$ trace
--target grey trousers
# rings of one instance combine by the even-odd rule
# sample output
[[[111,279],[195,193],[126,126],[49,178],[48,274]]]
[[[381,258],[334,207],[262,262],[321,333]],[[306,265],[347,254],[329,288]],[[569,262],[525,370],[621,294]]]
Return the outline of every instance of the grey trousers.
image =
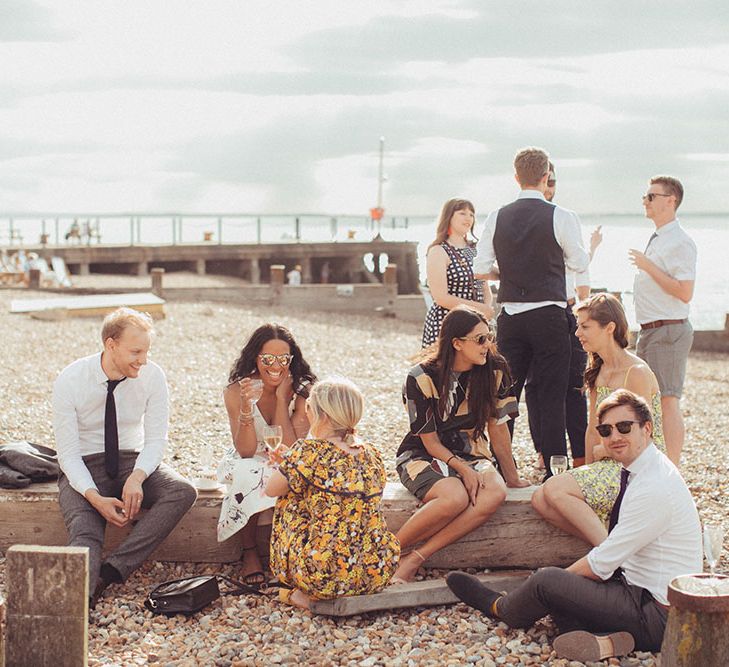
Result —
[[[527,628],[540,618],[550,614],[561,632],[584,630],[598,634],[622,631],[628,632],[633,636],[637,651],[660,651],[668,612],[658,604],[646,589],[628,584],[623,575],[617,575],[607,581],[595,581],[556,567],[538,569],[525,583],[499,600],[497,608],[500,617],[511,627]]]
[[[195,488],[177,472],[165,464],[161,464],[142,484],[144,494],[142,508],[148,510],[135,521],[129,536],[104,560],[118,571],[124,580],[145,561],[160,543],[164,540],[194,503],[197,496]],[[72,488],[64,474],[59,477],[59,502],[69,536],[69,546],[85,546],[89,548],[89,592],[93,592],[100,572],[106,521],[82,495]],[[82,457],[102,496],[121,498],[121,493],[126,480],[133,470],[138,454],[134,452],[119,451],[119,473],[116,479],[109,478],[105,470],[103,453]]]

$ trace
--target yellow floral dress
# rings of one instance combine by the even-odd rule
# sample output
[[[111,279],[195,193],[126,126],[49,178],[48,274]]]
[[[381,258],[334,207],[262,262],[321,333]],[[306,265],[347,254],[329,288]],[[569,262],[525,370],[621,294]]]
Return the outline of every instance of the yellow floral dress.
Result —
[[[378,592],[384,588],[393,574],[398,563],[400,548],[397,538],[387,528],[380,504],[386,481],[384,466],[380,454],[370,445],[363,445],[357,454],[349,454],[327,440],[305,439],[295,443],[285,456],[278,470],[288,479],[290,491],[276,501],[271,538],[271,572],[282,582],[298,589],[314,598],[327,599]]]
[[[610,458],[605,458],[569,471],[579,486],[587,503],[603,522],[607,523],[613,506],[619,493],[621,464]],[[653,440],[659,450],[665,454],[666,450],[662,426],[661,396],[659,391],[651,396],[651,405],[653,420]],[[596,407],[616,389],[605,386],[596,386]]]

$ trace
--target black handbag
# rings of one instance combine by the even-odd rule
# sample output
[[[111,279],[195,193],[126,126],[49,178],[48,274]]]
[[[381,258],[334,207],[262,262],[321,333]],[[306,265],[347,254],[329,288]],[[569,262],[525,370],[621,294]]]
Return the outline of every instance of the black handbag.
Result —
[[[229,578],[220,574],[189,577],[164,582],[155,587],[149,594],[144,603],[145,607],[153,613],[172,616],[176,614],[191,615],[199,611],[223,595],[262,594],[260,591],[246,584]],[[231,588],[220,591],[219,580],[225,582]]]

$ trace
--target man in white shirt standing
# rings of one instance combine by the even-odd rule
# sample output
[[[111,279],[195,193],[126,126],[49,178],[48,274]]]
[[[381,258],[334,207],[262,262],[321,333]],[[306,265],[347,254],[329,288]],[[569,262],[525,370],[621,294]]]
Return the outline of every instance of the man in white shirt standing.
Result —
[[[128,308],[121,308],[106,316],[102,326],[103,351],[73,362],[60,373],[53,387],[53,423],[61,475],[59,479],[59,502],[69,535],[69,545],[89,547],[89,587],[91,609],[108,585],[123,582],[158,546],[195,502],[196,492],[192,485],[162,461],[167,442],[169,409],[166,379],[160,367],[148,360],[153,332],[151,317]],[[106,523],[121,527],[134,524],[130,534],[102,563],[102,550]]]
[[[637,321],[641,329],[637,343],[636,354],[646,361],[656,376],[660,387],[664,434],[668,456],[678,466],[684,442],[685,429],[679,404],[684,384],[687,358],[693,342],[693,330],[688,319],[690,302],[693,296],[696,272],[697,252],[695,244],[681,226],[675,214],[683,199],[684,191],[679,179],[668,176],[657,176],[650,179],[649,189],[642,198],[646,217],[653,221],[655,229],[644,252],[634,249],[629,252],[631,262],[639,269],[634,284],[634,297]]]
[[[489,214],[477,247],[477,256],[474,262],[474,274],[484,278],[492,271],[494,261],[498,262],[499,282],[498,300],[503,306],[497,321],[497,345],[509,364],[514,384],[515,397],[519,398],[527,376],[530,371],[536,386],[536,402],[538,407],[540,444],[548,476],[551,476],[550,456],[566,454],[565,423],[565,398],[568,386],[571,351],[570,347],[565,270],[586,271],[590,258],[582,243],[580,224],[576,214],[545,200],[544,194],[549,178],[549,157],[542,149],[530,147],[520,150],[514,158],[515,177],[521,188],[519,196],[515,201]]]
[[[503,596],[481,584],[477,578],[461,572],[450,573],[445,581],[459,598],[492,618],[502,620],[512,627],[527,628],[547,614],[551,614],[562,634],[553,641],[558,656],[581,661],[595,661],[637,650],[660,651],[668,612],[667,589],[672,579],[679,575],[701,571],[702,561],[701,531],[698,514],[689,490],[675,465],[656,448],[652,441],[652,415],[648,404],[639,396],[621,389],[608,396],[597,409],[598,433],[610,456],[621,464],[621,490],[610,517],[610,531],[606,540],[566,569],[551,567],[540,569],[514,591]]]

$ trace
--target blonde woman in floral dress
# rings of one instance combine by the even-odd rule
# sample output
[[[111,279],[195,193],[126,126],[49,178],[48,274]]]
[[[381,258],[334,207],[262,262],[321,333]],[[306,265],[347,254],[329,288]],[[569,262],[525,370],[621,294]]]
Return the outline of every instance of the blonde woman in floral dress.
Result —
[[[644,361],[628,351],[628,324],[622,304],[613,295],[600,293],[576,306],[577,322],[577,337],[588,354],[588,365],[585,374],[585,381],[589,394],[589,416],[586,434],[586,465],[551,478],[532,495],[532,506],[548,521],[594,546],[600,544],[607,536],[606,525],[620,488],[620,464],[608,456],[599,439],[595,426],[597,406],[616,389],[625,388],[641,396],[647,401],[653,412],[653,441],[665,455],[666,450],[663,435],[660,391],[654,374]]]
[[[279,469],[271,477],[266,487],[267,495],[277,496],[271,539],[271,571],[280,582],[292,588],[281,590],[281,600],[308,609],[311,599],[329,599],[377,592],[387,585],[397,565],[400,549],[397,539],[387,528],[380,504],[386,481],[384,466],[380,455],[374,447],[354,440],[355,429],[363,410],[363,397],[354,384],[344,379],[331,379],[315,384],[305,405],[313,437],[300,440],[281,456],[276,452],[272,456],[280,459]]]

